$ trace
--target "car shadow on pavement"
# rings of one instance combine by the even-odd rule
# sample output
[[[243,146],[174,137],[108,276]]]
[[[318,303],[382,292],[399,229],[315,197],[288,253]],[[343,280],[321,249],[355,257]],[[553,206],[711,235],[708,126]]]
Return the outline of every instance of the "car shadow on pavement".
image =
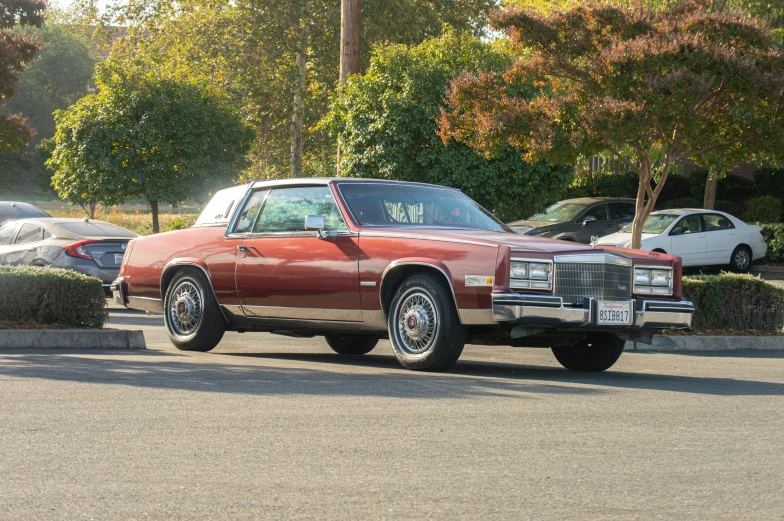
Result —
[[[376,355],[353,357],[325,354],[272,353],[264,354],[188,354],[153,351],[129,352],[117,357],[117,351],[0,350],[0,380],[12,378],[46,379],[71,382],[113,384],[145,388],[245,394],[376,396],[424,399],[456,399],[483,396],[530,398],[543,394],[603,394],[625,389],[642,389],[721,396],[775,396],[784,394],[784,384],[737,379],[612,371],[601,373],[576,373],[557,368],[492,362],[460,361],[447,373],[410,372],[400,367],[392,356]],[[279,361],[293,361],[301,367],[279,367]],[[225,363],[235,357],[243,357],[243,363]],[[352,366],[353,371],[341,370],[339,366]]]

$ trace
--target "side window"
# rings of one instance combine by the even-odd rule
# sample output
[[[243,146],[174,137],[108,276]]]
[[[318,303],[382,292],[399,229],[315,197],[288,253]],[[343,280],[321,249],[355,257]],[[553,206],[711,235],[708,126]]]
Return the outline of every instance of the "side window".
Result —
[[[682,234],[698,233],[702,232],[702,222],[698,213],[694,215],[690,215],[683,218],[676,224],[673,230],[680,229]]]
[[[705,226],[705,231],[715,231],[732,229],[735,227],[730,220],[726,217],[720,214],[703,214],[703,218]]]
[[[275,189],[271,191],[256,223],[253,229],[253,233],[282,232],[298,232],[305,231],[305,217],[309,215],[320,215],[324,217],[325,223],[325,230],[332,231],[342,230],[347,228],[336,202],[329,187],[324,186],[316,187],[298,187]]]
[[[610,203],[609,205],[610,219],[624,219],[633,220],[635,216],[635,205],[630,203]]]
[[[253,193],[246,203],[240,214],[234,233],[247,233],[251,231],[255,222],[259,212],[269,191],[267,190],[261,190]]]
[[[37,242],[42,240],[42,228],[38,226],[26,223],[21,228],[14,243],[17,244],[21,244]]]
[[[590,209],[581,217],[580,222],[584,221],[586,217],[594,217],[598,221],[608,220],[608,215],[607,206],[603,204],[594,206]]]
[[[0,228],[0,246],[10,245],[14,237],[17,227],[18,227],[16,223],[12,223],[7,225]]]

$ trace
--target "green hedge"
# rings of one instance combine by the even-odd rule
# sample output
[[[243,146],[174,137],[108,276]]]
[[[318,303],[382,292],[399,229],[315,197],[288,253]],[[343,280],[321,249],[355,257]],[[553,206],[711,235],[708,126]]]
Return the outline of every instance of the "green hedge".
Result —
[[[768,247],[766,258],[771,262],[777,263],[784,262],[784,224],[780,223],[763,223],[761,225],[763,229],[763,235]]]
[[[724,273],[718,275],[704,275],[683,277],[683,294],[685,299],[693,302],[696,310],[693,321],[692,328],[696,330],[757,330],[771,332],[780,332],[784,326],[784,290],[751,275]]]
[[[107,316],[105,296],[100,279],[67,270],[52,268],[7,266],[0,266],[0,321],[5,323],[32,322],[37,324],[79,328],[102,328]]]

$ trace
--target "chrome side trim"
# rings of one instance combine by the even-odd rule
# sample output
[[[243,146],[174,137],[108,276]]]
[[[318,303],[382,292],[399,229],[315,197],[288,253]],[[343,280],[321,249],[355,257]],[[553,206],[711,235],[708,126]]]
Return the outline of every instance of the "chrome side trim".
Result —
[[[594,298],[586,297],[583,306],[565,306],[561,297],[512,293],[493,295],[493,317],[496,321],[555,327],[596,326],[596,307]],[[634,329],[674,329],[690,327],[694,310],[693,303],[686,301],[631,300],[634,310],[633,325],[623,326],[603,326],[607,329],[623,330]]]
[[[361,310],[339,309],[315,308],[286,307],[264,306],[253,306],[243,305],[242,308],[248,318],[276,318],[306,320],[337,322],[363,322],[363,313]]]
[[[459,307],[457,303],[456,295],[453,283],[449,275],[440,267],[434,264],[430,263],[415,261],[394,261],[389,264],[382,274],[379,292],[379,299],[382,311],[383,309],[383,302],[382,297],[385,278],[390,271],[401,266],[410,265],[419,265],[434,268],[441,272],[447,281],[450,288],[455,306],[459,311]]]
[[[387,323],[383,311],[379,310],[369,311],[363,310],[362,315],[364,322],[365,326],[371,329],[375,329],[379,331],[387,331]]]
[[[492,309],[463,309],[459,311],[460,320],[463,325],[489,325],[496,324]]]
[[[556,255],[553,260],[557,263],[587,263],[610,264],[631,267],[633,263],[632,259],[631,259],[614,254],[604,253],[588,253],[586,254],[574,254]]]
[[[175,260],[168,263],[163,269],[161,273],[161,281],[160,290],[161,298],[165,298],[166,290],[163,286],[163,282],[164,276],[168,270],[172,269],[178,266],[187,266],[196,268],[201,270],[207,280],[209,287],[213,297],[218,304],[222,315],[228,323],[229,319],[223,311],[223,309],[220,305],[211,280],[211,276],[203,266],[189,261],[179,261]]]
[[[127,296],[128,303],[127,308],[136,309],[158,314],[164,314],[164,308],[161,299],[149,298],[149,297]]]
[[[222,305],[221,308],[227,312],[232,314],[234,315],[243,316],[244,314],[242,310],[242,306],[240,305]]]
[[[361,281],[360,284],[360,286],[367,287],[374,287],[378,284],[377,283],[376,281]]]
[[[443,242],[484,246],[497,249],[501,246],[497,245],[461,239],[455,239],[413,234],[397,234],[363,230],[359,235],[362,237],[376,237],[389,238],[412,239],[425,240],[437,242]]]

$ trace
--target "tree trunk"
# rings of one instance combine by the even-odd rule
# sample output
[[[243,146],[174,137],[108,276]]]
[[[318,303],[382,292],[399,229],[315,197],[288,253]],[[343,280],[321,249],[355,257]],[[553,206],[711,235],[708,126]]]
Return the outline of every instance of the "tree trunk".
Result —
[[[711,210],[714,209],[715,205],[717,190],[718,179],[721,172],[720,167],[714,166],[709,167],[704,196],[703,208]]]
[[[157,234],[160,230],[159,225],[159,206],[157,200],[148,200],[151,209],[152,217],[152,230],[153,234]]]
[[[632,226],[632,235],[630,247],[634,249],[639,249],[641,246],[641,237],[643,224],[647,218],[645,210],[645,200],[647,177],[651,174],[643,172],[639,174],[639,179],[638,190],[636,200],[635,217]]]
[[[303,127],[304,107],[307,90],[307,57],[309,38],[309,24],[308,17],[310,9],[310,0],[305,2],[303,17],[301,21],[298,49],[296,57],[296,65],[299,76],[293,100],[293,105],[291,147],[292,177],[302,177],[302,165],[304,144]]]
[[[349,75],[361,73],[360,55],[361,43],[361,18],[362,0],[342,0],[341,7],[341,33],[340,56],[340,82],[343,83]],[[340,163],[341,157],[340,142],[338,137],[336,162],[337,168],[337,175],[340,176]]]

